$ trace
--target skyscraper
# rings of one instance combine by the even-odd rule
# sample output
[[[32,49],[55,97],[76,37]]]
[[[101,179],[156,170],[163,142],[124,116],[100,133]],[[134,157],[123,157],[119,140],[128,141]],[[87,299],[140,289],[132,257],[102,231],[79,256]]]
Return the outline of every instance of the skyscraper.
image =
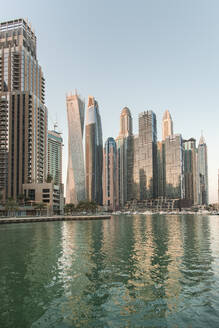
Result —
[[[173,199],[179,199],[184,198],[184,153],[183,142],[181,134],[175,134],[166,138],[164,143],[165,159],[164,167],[165,175],[165,197]]]
[[[143,200],[157,197],[158,188],[157,173],[158,168],[157,167],[157,127],[156,116],[153,111],[146,111],[139,114],[139,126],[138,149],[138,166],[139,180],[140,196],[140,200]]]
[[[93,96],[89,96],[88,100],[88,104],[86,116],[86,138],[85,142],[86,150],[86,187],[87,197],[89,201],[94,201],[98,204],[102,205],[102,179],[103,157],[102,129],[101,122],[101,117],[100,117],[98,104]]]
[[[48,131],[48,175],[51,175],[53,179],[54,184],[59,185],[63,184],[62,183],[62,154],[63,140],[61,134],[62,133],[57,132],[54,126],[54,130]]]
[[[188,140],[184,140],[183,142],[184,146],[184,167],[185,187],[185,198],[192,201],[192,204],[196,204],[198,203],[197,186],[197,156],[196,141],[193,137]]]
[[[45,106],[45,82],[41,68],[38,63],[36,53],[36,36],[28,23],[23,19],[18,19],[6,22],[0,24],[0,115],[1,119],[0,130],[0,142],[1,146],[0,153],[0,188],[3,192],[6,198],[11,197],[16,198],[22,191],[22,184],[27,183],[41,183],[46,179],[47,163],[47,109]]]
[[[157,144],[157,158],[158,176],[158,197],[164,197],[165,195],[165,169],[164,171],[165,165],[165,152],[164,148],[165,144],[164,141],[158,141]]]
[[[218,170],[218,211],[219,209],[219,168]]]
[[[120,131],[119,136],[124,137],[126,137],[132,135],[132,118],[131,113],[128,107],[124,107],[121,113],[120,118]]]
[[[103,204],[107,206],[111,209],[114,210],[116,209],[117,201],[118,200],[117,193],[117,149],[115,140],[112,138],[108,138],[105,144],[104,150],[103,153]]]
[[[174,135],[173,134],[173,123],[172,118],[169,111],[167,110],[166,110],[163,116],[162,125],[162,138],[163,142],[166,138],[166,137]]]
[[[133,149],[132,118],[130,110],[128,107],[124,107],[121,112],[120,117],[120,130],[119,135],[116,139],[117,149],[117,159],[118,175],[117,184],[118,196],[119,206],[123,206],[128,199],[129,201],[132,197],[133,187],[133,155],[134,157]]]
[[[199,142],[198,149],[198,203],[201,205],[208,205],[208,165],[207,150],[207,146],[204,138],[202,134]]]
[[[66,194],[66,203],[73,203],[77,205],[79,201],[86,200],[85,185],[85,171],[84,164],[83,141],[84,119],[84,115],[85,105],[83,100],[76,94],[74,95],[70,93],[66,98],[67,107],[68,127],[68,167],[67,171]]]

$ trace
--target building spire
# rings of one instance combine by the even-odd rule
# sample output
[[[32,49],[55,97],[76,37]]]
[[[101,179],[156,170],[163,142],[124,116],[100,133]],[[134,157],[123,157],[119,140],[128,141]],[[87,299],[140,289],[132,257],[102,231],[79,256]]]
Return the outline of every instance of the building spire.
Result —
[[[164,113],[162,123],[162,140],[165,140],[166,138],[166,137],[174,135],[173,134],[173,123],[171,115],[169,111],[170,110],[166,110]]]
[[[204,144],[205,144],[205,139],[203,135],[203,130],[201,130],[201,137],[200,138],[199,145]]]
[[[132,118],[131,113],[128,107],[124,107],[121,113],[120,118],[120,131],[119,135],[125,137],[132,135]]]

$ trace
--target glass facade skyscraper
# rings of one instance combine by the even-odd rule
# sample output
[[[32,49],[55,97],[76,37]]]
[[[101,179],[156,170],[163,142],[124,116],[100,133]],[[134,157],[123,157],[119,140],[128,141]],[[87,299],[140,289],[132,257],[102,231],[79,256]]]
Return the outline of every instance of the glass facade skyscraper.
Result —
[[[140,195],[140,200],[143,200],[157,197],[158,188],[157,164],[157,125],[156,116],[153,111],[146,111],[139,114],[139,126],[138,149],[138,167]]]
[[[73,203],[77,205],[79,201],[82,201],[86,199],[85,184],[85,174],[84,161],[83,142],[84,120],[85,104],[83,100],[76,94],[68,94],[66,98],[67,107],[68,127],[68,166],[67,170],[66,193],[66,204]]]
[[[107,206],[109,209],[114,210],[116,209],[117,205],[118,198],[117,193],[117,149],[115,140],[112,138],[108,138],[105,144],[105,146],[103,152],[103,204]]]
[[[196,141],[193,137],[188,140],[184,140],[183,142],[184,146],[184,167],[185,187],[185,197],[187,200],[191,200],[193,205],[198,203],[198,192],[197,187],[198,189],[197,180],[197,176],[198,178],[197,171],[197,154]]]
[[[165,143],[162,141],[158,141],[157,144],[157,165],[158,171],[157,169],[158,181],[158,197],[165,197]]]
[[[133,149],[133,143],[132,118],[131,113],[129,108],[125,107],[121,110],[120,119],[120,130],[119,135],[116,139],[117,149],[117,155],[118,177],[117,181],[118,199],[119,206],[123,206],[126,202],[132,198],[133,190],[133,160],[134,156]]]
[[[48,175],[51,175],[53,179],[54,184],[59,185],[63,184],[62,183],[62,153],[63,141],[62,137],[60,133],[54,130],[50,130],[52,131],[48,131]]]
[[[22,184],[27,183],[41,183],[45,181],[47,170],[47,109],[45,106],[45,82],[41,68],[37,61],[36,48],[36,37],[30,25],[23,19],[16,20],[0,23],[0,115],[1,119],[0,132],[0,176],[2,177],[0,181],[0,187],[5,197],[12,197],[16,199],[18,195],[22,193]]]
[[[184,198],[185,193],[184,192],[184,153],[183,142],[181,134],[176,134],[172,136],[166,137],[164,144],[165,158],[164,162],[165,180],[164,184],[165,188],[165,197],[173,199],[179,199]]]
[[[198,201],[200,205],[208,205],[208,165],[207,150],[207,146],[205,140],[203,136],[201,136],[198,147],[198,195]]]
[[[87,197],[89,201],[94,201],[98,204],[102,205],[103,198],[102,195],[102,181],[103,159],[103,153],[102,130],[101,119],[99,111],[99,107],[97,102],[93,96],[89,96],[88,100],[88,104],[86,116],[86,124],[85,131],[86,137],[85,141],[86,153],[86,189]]]

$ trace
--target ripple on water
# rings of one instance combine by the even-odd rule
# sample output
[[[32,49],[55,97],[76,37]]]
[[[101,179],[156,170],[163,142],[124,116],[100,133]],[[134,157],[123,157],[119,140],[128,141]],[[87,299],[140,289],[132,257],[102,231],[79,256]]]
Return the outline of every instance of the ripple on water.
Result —
[[[111,221],[79,222],[60,222],[40,223],[7,227],[3,228],[0,241],[0,310],[0,327],[23,327],[67,327],[184,327],[217,327],[219,320],[219,221],[214,217],[181,216],[137,215],[135,216],[116,216]]]

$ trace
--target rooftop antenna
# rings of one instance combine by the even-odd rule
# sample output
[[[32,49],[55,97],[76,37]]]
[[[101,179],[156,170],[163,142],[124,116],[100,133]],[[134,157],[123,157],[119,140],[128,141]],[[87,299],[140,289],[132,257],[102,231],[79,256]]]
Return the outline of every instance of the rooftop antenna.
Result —
[[[58,128],[58,123],[56,122],[54,122],[54,131],[56,131],[57,126]]]

